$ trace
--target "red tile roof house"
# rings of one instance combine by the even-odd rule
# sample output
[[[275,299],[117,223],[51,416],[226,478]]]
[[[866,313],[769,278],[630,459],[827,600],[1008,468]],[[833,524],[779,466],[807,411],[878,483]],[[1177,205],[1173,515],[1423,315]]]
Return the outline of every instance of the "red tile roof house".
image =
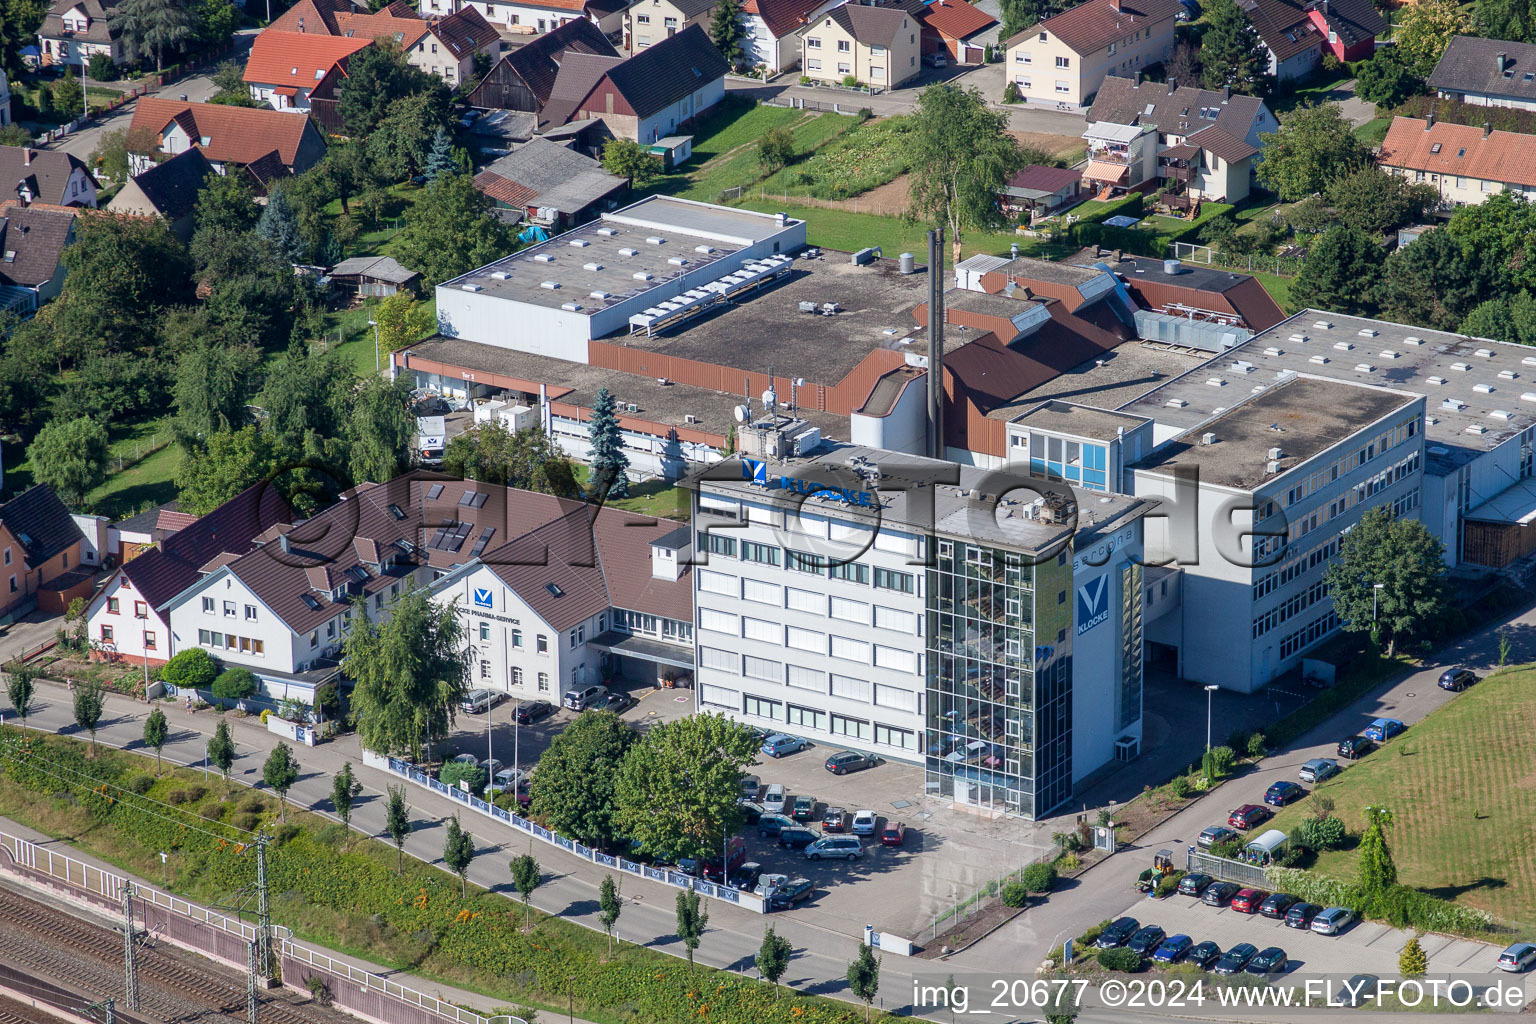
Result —
[[[424,17],[440,16],[468,8],[475,9],[502,34],[513,39],[522,38],[551,31],[574,20],[587,20],[607,36],[616,37],[622,32],[625,12],[628,6],[627,0],[471,0],[418,0],[418,11]]]
[[[646,661],[653,682],[662,665],[683,670],[692,667],[692,581],[686,558],[687,528],[678,524],[515,489],[413,473],[383,484],[363,484],[335,505],[245,555],[222,560],[168,604],[174,652],[200,646],[225,664],[243,665],[255,673],[268,697],[311,700],[315,687],[339,676],[342,645],[361,610],[378,621],[409,586],[431,586],[434,599],[456,605],[464,623],[475,685],[521,696],[556,697],[566,685],[597,682],[621,655]],[[652,569],[651,547],[666,546],[661,574]]]
[[[60,615],[75,597],[89,596],[95,573],[84,559],[85,536],[51,486],[38,484],[0,506],[0,623],[8,623],[36,608]]]
[[[251,171],[258,192],[265,192],[266,177],[276,169],[285,174],[301,174],[325,156],[325,139],[309,119],[273,110],[143,97],[136,104],[129,130],[132,144],[145,148],[153,146],[154,153],[130,152],[130,169],[136,176],[166,155],[173,156],[197,147],[218,173],[227,173],[231,168]]]
[[[313,93],[334,103],[334,91],[351,55],[372,44],[369,38],[335,37],[308,33],[274,31],[270,29],[256,36],[243,76],[253,99],[270,104],[277,111],[310,112]]]
[[[422,71],[440,78],[454,87],[473,78],[475,56],[482,54],[493,60],[500,53],[499,33],[474,7],[468,6],[448,16],[419,17],[411,6],[401,0],[378,12],[347,10],[326,11],[315,5],[313,0],[306,0],[303,4],[290,9],[266,31],[291,32],[376,41],[391,40],[402,49],[408,63]]]
[[[996,40],[982,38],[989,35],[989,30],[998,25],[997,19],[964,0],[934,0],[916,13],[923,26],[922,51],[924,55],[942,51],[951,61],[962,64],[979,64],[983,62],[986,42]]]
[[[799,65],[802,57],[800,30],[828,11],[841,5],[846,0],[746,0],[742,5],[742,18],[748,34],[743,43],[749,63],[765,65],[771,73]]]
[[[188,523],[186,514],[158,510],[154,528],[145,532],[159,541],[121,565],[87,606],[87,624],[95,660],[123,660],[158,668],[176,652],[170,631],[169,603],[218,565],[246,553],[292,519],[291,510],[273,488],[258,483],[211,512]],[[138,536],[138,531],[119,530],[123,535]],[[125,528],[138,522],[137,517],[120,525]]]

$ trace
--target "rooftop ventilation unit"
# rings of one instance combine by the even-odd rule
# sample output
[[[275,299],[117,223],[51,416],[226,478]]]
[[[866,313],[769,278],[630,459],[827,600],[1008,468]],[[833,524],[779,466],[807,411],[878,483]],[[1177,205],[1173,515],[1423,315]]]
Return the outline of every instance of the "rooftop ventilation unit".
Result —
[[[1328,357],[1321,355],[1315,355],[1309,358],[1310,363],[1318,365],[1325,365],[1330,361]]]
[[[1223,379],[1219,377],[1210,377],[1205,382],[1208,386],[1219,387],[1224,387],[1227,382]]]
[[[1279,462],[1271,460],[1266,463],[1266,475],[1274,475],[1278,473],[1280,469],[1280,465]]]
[[[619,255],[627,257],[632,257],[638,255],[638,250],[633,248],[626,247],[619,250]]]
[[[1277,347],[1271,346],[1264,349],[1264,354],[1267,356],[1275,357],[1283,355],[1283,351]]]
[[[1399,353],[1390,349],[1385,349],[1379,352],[1379,357],[1388,360],[1394,360],[1399,358]]]
[[[1294,333],[1290,335],[1288,340],[1293,343],[1302,344],[1306,343],[1308,339],[1306,335],[1298,333]]]
[[[587,262],[583,266],[585,270],[593,272],[601,271],[603,269],[603,265],[597,262]]]
[[[583,310],[580,304],[573,302],[567,302],[562,304],[561,307],[563,310],[575,312]]]
[[[583,248],[589,246],[591,243],[586,239],[572,239],[568,244],[572,247]]]
[[[1491,394],[1495,390],[1492,385],[1484,383],[1479,383],[1474,385],[1473,391],[1482,394]]]
[[[689,262],[686,258],[678,257],[672,257],[668,259],[668,264],[681,267],[687,266]]]
[[[1331,330],[1333,326],[1331,322],[1319,320],[1312,325],[1314,329],[1321,330]]]
[[[1408,336],[1403,339],[1404,344],[1411,346],[1422,346],[1424,343],[1422,338],[1415,336]]]
[[[1427,382],[1432,385],[1441,386],[1447,383],[1446,378],[1436,375],[1427,378]]]
[[[1521,394],[1521,400],[1527,402],[1536,403],[1536,392],[1526,392]]]
[[[1458,362],[1451,364],[1451,369],[1458,372],[1466,372],[1470,370],[1470,365],[1464,362]]]
[[[1372,364],[1366,363],[1357,363],[1354,368],[1356,372],[1373,373],[1375,368]]]
[[[658,236],[649,236],[646,240],[647,243],[651,245],[660,245],[664,244],[664,239]]]
[[[697,416],[693,414],[685,414],[685,423],[692,424],[696,424],[698,420]]]
[[[713,247],[706,245],[699,245],[694,248],[694,252],[707,255],[712,254],[716,251]]]
[[[1181,409],[1187,407],[1188,402],[1179,398],[1171,398],[1165,402],[1165,407]],[[1536,393],[1531,396],[1532,401],[1536,401]]]
[[[543,263],[553,263],[555,258],[552,254],[544,253],[540,253],[533,256],[533,260]]]
[[[1439,419],[1431,415],[1426,415],[1425,421],[1427,426],[1434,426],[1439,423]],[[1443,450],[1440,454],[1444,454]]]
[[[1494,354],[1492,350],[1487,348],[1480,348],[1474,351],[1474,355],[1479,358],[1490,359],[1492,358]]]
[[[1445,398],[1441,404],[1441,409],[1448,411],[1461,411],[1466,408],[1466,404],[1455,398]]]
[[[1271,447],[1268,451],[1268,459],[1273,460],[1278,460],[1283,458],[1283,450],[1278,447]]]
[[[479,292],[483,290],[481,285],[473,283],[465,283],[460,286],[462,290],[469,292]]]
[[[1507,421],[1512,418],[1512,414],[1508,411],[1500,409],[1496,409],[1489,413],[1490,418],[1502,421]]]
[[[507,270],[497,270],[492,272],[490,276],[495,279],[504,281],[510,279],[512,275]]]
[[[1351,351],[1354,347],[1352,343],[1340,341],[1334,344],[1333,348],[1338,351]]]
[[[610,227],[600,227],[596,229],[598,234],[611,237],[616,235],[619,233],[617,229]]]
[[[1527,356],[1522,359],[1522,364],[1528,366],[1536,366],[1536,356]]]
[[[599,300],[605,300],[610,297],[610,293],[602,290],[594,290],[588,294],[591,298]]]
[[[1358,336],[1368,338],[1373,338],[1377,336],[1379,332],[1375,329],[1371,328],[1362,328],[1357,332]]]
[[[1479,424],[1473,424],[1464,428],[1464,433],[1480,436],[1486,433],[1486,428]]]
[[[1253,373],[1257,368],[1254,364],[1242,360],[1238,360],[1233,363],[1231,367],[1232,372],[1234,372],[1245,375]]]
[[[1201,435],[1200,443],[1204,446],[1212,445],[1216,443],[1216,436],[1214,432],[1206,432]]]
[[[635,280],[644,281],[650,281],[652,278],[652,274],[642,271],[640,272],[635,272],[632,276]]]
[[[540,287],[549,290],[555,290],[560,288],[559,282],[551,280],[548,280],[541,282]]]
[[[1515,380],[1519,374],[1512,370],[1502,370],[1497,375],[1500,380]]]

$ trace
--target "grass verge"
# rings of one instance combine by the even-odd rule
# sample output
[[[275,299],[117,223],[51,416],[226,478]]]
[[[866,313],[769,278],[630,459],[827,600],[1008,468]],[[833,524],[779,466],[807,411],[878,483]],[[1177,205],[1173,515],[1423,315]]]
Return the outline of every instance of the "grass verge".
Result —
[[[673,484],[659,479],[637,484],[632,483],[629,488],[629,497],[620,499],[610,499],[604,503],[604,507],[639,513],[656,517],[687,520],[691,511],[687,492]],[[577,480],[584,489],[589,485],[591,468],[584,464],[576,464],[575,468]]]

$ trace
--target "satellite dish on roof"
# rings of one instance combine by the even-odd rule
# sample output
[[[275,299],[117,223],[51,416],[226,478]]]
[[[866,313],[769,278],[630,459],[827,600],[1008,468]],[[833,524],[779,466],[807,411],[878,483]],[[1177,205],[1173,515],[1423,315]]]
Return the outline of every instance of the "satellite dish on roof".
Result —
[[[737,423],[744,423],[747,421],[749,414],[749,408],[745,405],[738,405],[734,407],[733,414]]]

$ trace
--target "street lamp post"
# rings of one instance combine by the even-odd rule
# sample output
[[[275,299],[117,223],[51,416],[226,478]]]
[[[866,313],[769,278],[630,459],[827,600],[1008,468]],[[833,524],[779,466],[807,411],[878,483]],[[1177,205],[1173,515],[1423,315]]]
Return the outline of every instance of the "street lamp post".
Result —
[[[379,326],[378,322],[374,319],[370,318],[368,324],[374,328],[375,334],[376,376],[382,372],[380,347]]]
[[[1207,727],[1207,742],[1206,749],[1208,753],[1212,748],[1212,710],[1213,694],[1219,687],[1215,685],[1207,685],[1203,688],[1207,694],[1208,702]]]
[[[1377,583],[1373,585],[1373,623],[1377,620],[1379,592],[1384,589],[1384,584]]]

